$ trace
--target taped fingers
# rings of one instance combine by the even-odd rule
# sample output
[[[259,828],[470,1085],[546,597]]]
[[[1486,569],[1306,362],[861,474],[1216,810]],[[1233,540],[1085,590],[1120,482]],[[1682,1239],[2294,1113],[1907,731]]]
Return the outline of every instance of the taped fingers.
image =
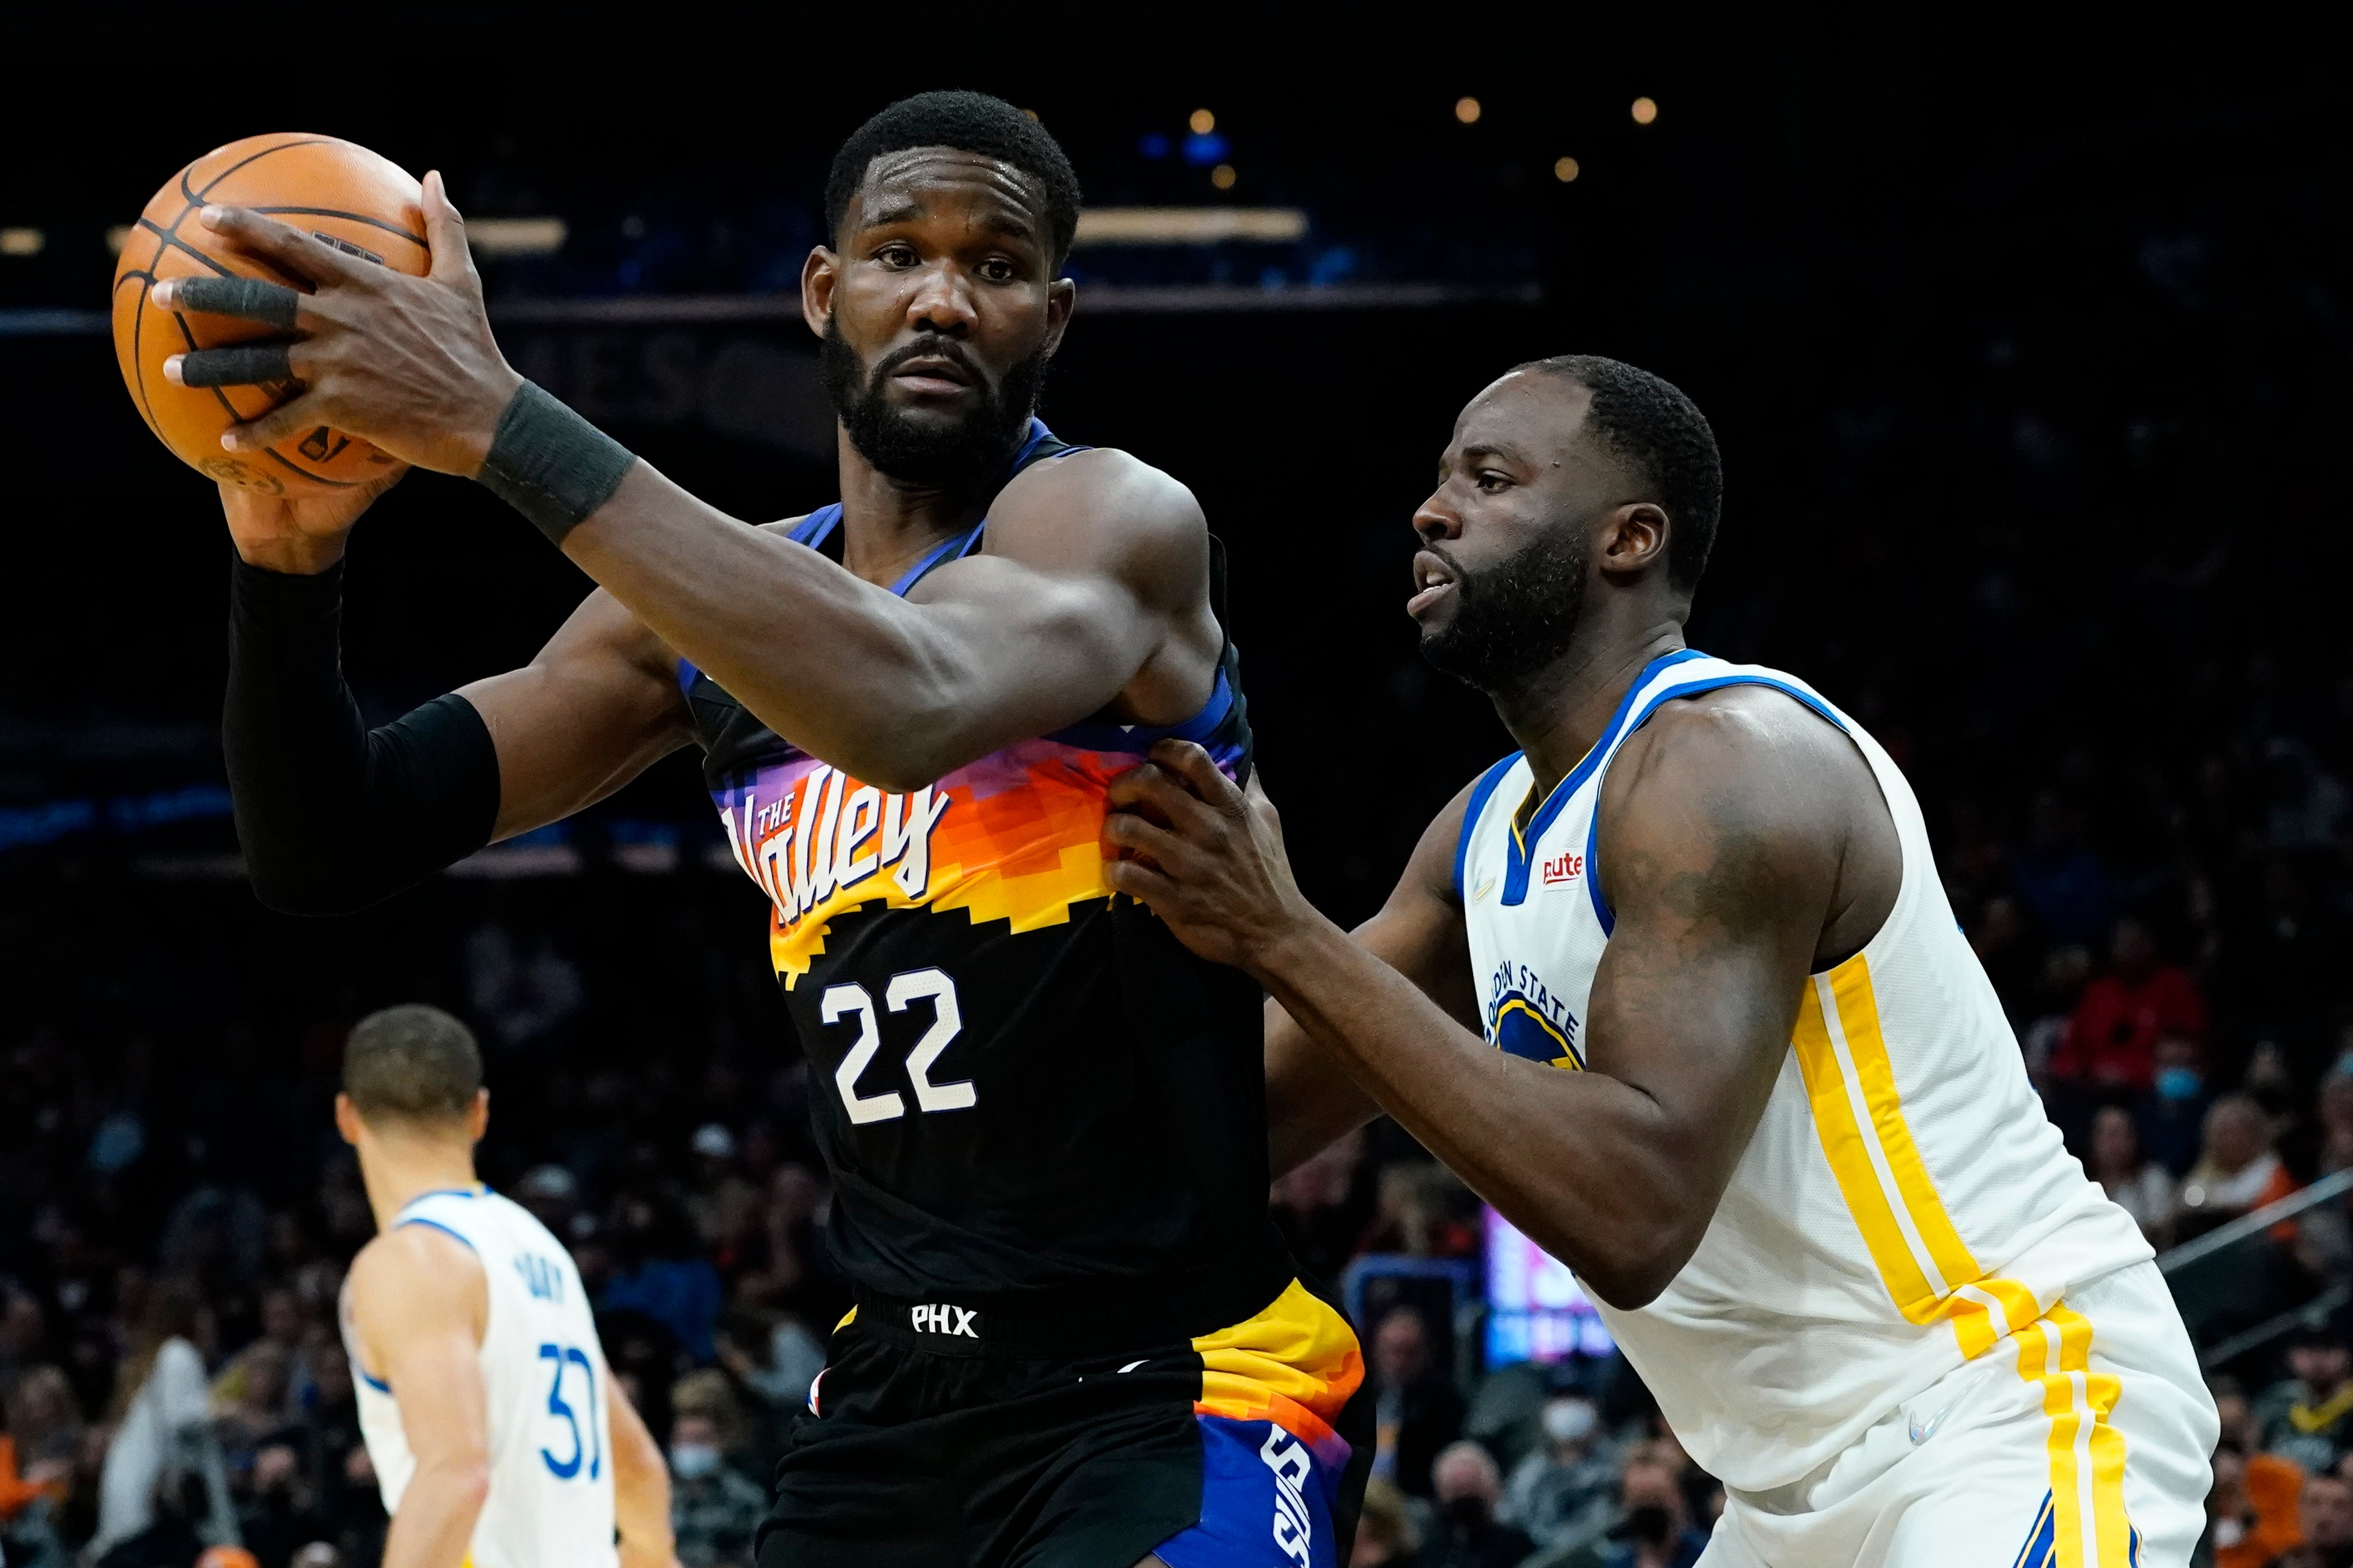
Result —
[[[290,343],[241,345],[228,348],[195,351],[174,357],[177,381],[184,385],[197,388],[271,384],[294,380],[290,361]]]
[[[263,279],[240,277],[197,277],[171,279],[161,290],[165,308],[250,320],[286,332],[295,331],[301,293],[290,287]]]

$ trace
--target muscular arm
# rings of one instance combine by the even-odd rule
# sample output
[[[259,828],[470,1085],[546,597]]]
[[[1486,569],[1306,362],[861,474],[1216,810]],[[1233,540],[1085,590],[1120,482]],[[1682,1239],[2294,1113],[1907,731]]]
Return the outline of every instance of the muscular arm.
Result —
[[[1453,860],[1470,789],[1468,785],[1430,823],[1384,908],[1349,935],[1365,952],[1409,980],[1445,1016],[1474,1034],[1479,1028],[1478,1005],[1460,905],[1453,884]],[[1380,1106],[1351,1078],[1343,1059],[1315,1041],[1275,999],[1267,1002],[1265,1044],[1271,1173],[1279,1177],[1380,1113]]]
[[[1255,809],[1182,747],[1163,745],[1155,763],[1180,772],[1188,790],[1157,769],[1127,785],[1176,824],[1171,831],[1130,816],[1114,824],[1114,840],[1149,858],[1117,864],[1113,883],[1150,902],[1198,952],[1246,968],[1377,1102],[1486,1199],[1611,1303],[1631,1308],[1655,1298],[1695,1250],[1763,1109],[1787,1048],[1800,991],[1831,908],[1852,823],[1852,796],[1822,781],[1850,778],[1861,761],[1829,726],[1718,696],[1669,709],[1620,753],[1605,794],[1599,861],[1618,922],[1589,1000],[1588,1071],[1567,1072],[1493,1050],[1398,974],[1313,912],[1291,883],[1271,808]]]
[[[616,1523],[620,1538],[621,1568],[677,1568],[669,1476],[663,1454],[634,1408],[621,1382],[607,1369],[604,1381],[609,1416],[609,1448],[614,1463]]]
[[[402,1428],[417,1465],[386,1534],[384,1568],[460,1568],[491,1484],[487,1409],[479,1356],[487,1317],[487,1283],[479,1259],[469,1247],[427,1227],[409,1225],[389,1232],[364,1248],[353,1263],[349,1289],[354,1330],[370,1371],[391,1386],[400,1405]]]
[[[1008,742],[1078,721],[1124,694],[1136,721],[1178,722],[1207,695],[1221,642],[1207,602],[1208,547],[1203,517],[1187,490],[1122,453],[1095,451],[1041,464],[1016,479],[991,504],[987,552],[941,568],[902,599],[787,539],[744,524],[700,501],[642,460],[630,465],[611,495],[564,535],[565,551],[663,643],[707,671],[765,722],[809,752],[884,788],[915,789]],[[311,282],[312,291],[284,301],[300,336],[287,348],[287,367],[307,391],[228,437],[259,448],[318,422],[368,437],[403,460],[457,474],[478,475],[522,381],[497,351],[457,213],[429,176],[422,202],[434,261],[430,277],[411,279],[345,256],[308,234],[243,209],[206,209],[203,221],[233,244]],[[177,304],[185,279],[157,297]]]
[[[1175,697],[1167,711],[1134,714],[1143,721],[1176,722],[1199,702],[1219,644],[1207,605],[1208,548],[1205,522],[1188,490],[1121,452],[1097,451],[1066,457],[1024,473],[991,506],[987,552],[940,567],[902,599],[784,537],[740,525],[640,461],[605,506],[565,537],[565,551],[671,647],[712,676],[775,731],[860,779],[892,789],[915,789],[1003,744],[1081,721],[1125,691],[1176,631],[1191,656],[1190,702]]]

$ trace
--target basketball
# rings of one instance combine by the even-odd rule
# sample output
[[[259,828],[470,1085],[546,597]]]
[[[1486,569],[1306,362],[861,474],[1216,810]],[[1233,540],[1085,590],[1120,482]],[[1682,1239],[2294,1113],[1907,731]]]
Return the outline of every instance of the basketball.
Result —
[[[219,441],[227,426],[254,420],[298,394],[295,384],[187,388],[166,380],[163,364],[169,354],[275,336],[272,328],[242,320],[159,309],[150,299],[154,285],[169,278],[210,274],[257,277],[304,288],[303,281],[227,247],[197,218],[207,203],[247,207],[297,226],[343,251],[420,276],[430,265],[417,180],[387,159],[349,142],[321,135],[281,133],[249,137],[216,149],[184,167],[148,203],[121,249],[112,287],[112,334],[124,383],[148,427],[178,457],[210,478],[270,494],[319,494],[379,479],[395,461],[371,444],[322,426],[259,453],[230,454]]]

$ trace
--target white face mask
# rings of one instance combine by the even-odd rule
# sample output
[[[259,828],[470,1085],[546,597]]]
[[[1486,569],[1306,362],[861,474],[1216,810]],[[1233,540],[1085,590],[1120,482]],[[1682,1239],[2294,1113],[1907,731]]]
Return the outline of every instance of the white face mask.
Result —
[[[716,1447],[702,1443],[682,1442],[673,1444],[670,1450],[670,1460],[673,1472],[680,1479],[693,1480],[702,1479],[714,1472],[722,1460]]]
[[[1561,1399],[1549,1403],[1543,1412],[1543,1427],[1547,1438],[1553,1442],[1565,1444],[1582,1440],[1590,1435],[1598,1422],[1594,1407],[1582,1399]]]

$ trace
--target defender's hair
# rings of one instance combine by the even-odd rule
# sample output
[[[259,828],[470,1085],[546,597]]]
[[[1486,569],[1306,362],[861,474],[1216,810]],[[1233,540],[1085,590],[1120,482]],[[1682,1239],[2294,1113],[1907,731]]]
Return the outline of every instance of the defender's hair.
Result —
[[[385,1008],[363,1018],[353,1029],[344,1049],[342,1087],[361,1116],[367,1120],[441,1121],[464,1116],[482,1086],[482,1066],[475,1037],[462,1022],[438,1008],[417,1004]]]
[[[1058,270],[1067,257],[1076,230],[1081,200],[1077,177],[1061,146],[1041,124],[1002,99],[965,89],[923,92],[894,102],[872,116],[845,141],[833,160],[825,192],[826,229],[829,238],[838,239],[848,207],[875,157],[913,148],[941,146],[1003,161],[1031,175],[1043,185],[1051,263]]]
[[[1721,456],[1708,422],[1687,395],[1664,379],[1621,362],[1595,355],[1562,355],[1526,363],[1514,368],[1558,375],[1587,388],[1592,395],[1585,426],[1630,468],[1670,517],[1669,580],[1687,591],[1695,585],[1704,570],[1718,530],[1723,489]]]

